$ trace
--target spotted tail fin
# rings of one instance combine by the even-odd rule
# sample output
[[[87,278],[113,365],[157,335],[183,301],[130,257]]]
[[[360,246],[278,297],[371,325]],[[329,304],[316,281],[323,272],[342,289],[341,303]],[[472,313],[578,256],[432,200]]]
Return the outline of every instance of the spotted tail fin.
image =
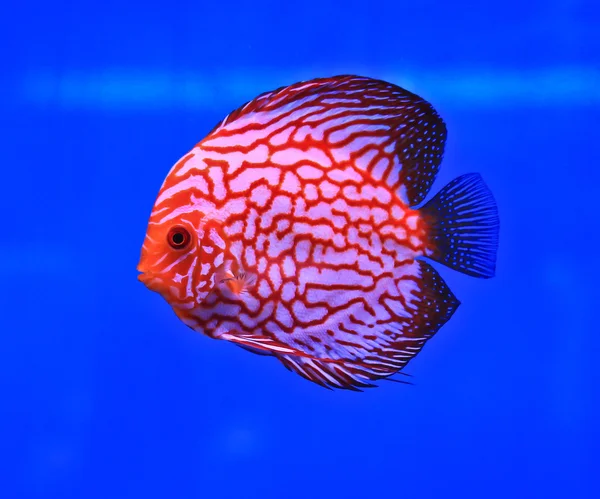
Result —
[[[471,276],[485,278],[493,277],[495,272],[499,227],[498,211],[494,198],[479,174],[473,173],[463,175],[453,180],[419,210],[426,224],[426,230],[429,251],[427,256],[454,269]]]

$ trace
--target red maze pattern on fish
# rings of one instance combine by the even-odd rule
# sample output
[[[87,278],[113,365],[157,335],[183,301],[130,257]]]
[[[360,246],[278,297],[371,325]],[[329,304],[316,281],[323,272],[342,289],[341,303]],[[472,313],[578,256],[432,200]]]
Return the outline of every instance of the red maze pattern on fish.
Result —
[[[415,212],[397,196],[401,185],[397,153],[398,138],[389,133],[391,114],[379,107],[363,109],[366,118],[358,118],[349,111],[336,111],[335,118],[343,118],[343,124],[333,125],[330,111],[349,95],[344,93],[328,97],[336,101],[327,107],[321,98],[317,110],[297,116],[299,109],[316,105],[315,99],[302,103],[268,121],[252,122],[228,131],[227,124],[236,121],[230,117],[214,133],[221,143],[211,146],[211,135],[174,167],[161,191],[155,211],[161,220],[170,210],[185,206],[193,207],[185,216],[193,225],[202,226],[208,218],[218,218],[218,238],[225,240],[225,257],[239,263],[244,270],[258,275],[255,286],[243,300],[219,292],[211,294],[197,307],[179,315],[193,328],[213,336],[225,330],[256,332],[290,345],[306,356],[304,366],[285,364],[313,380],[331,382],[332,368],[323,374],[323,364],[311,363],[312,358],[338,363],[333,380],[357,384],[356,375],[369,379],[386,376],[400,369],[445,322],[458,304],[432,268],[413,259],[426,253],[424,226]],[[381,121],[382,112],[387,132],[369,132],[369,126]],[[265,161],[253,162],[246,160],[262,148]],[[346,130],[346,138],[333,142],[329,139],[334,133]],[[324,126],[322,137],[314,138],[312,132]],[[310,132],[299,136],[310,117]],[[432,134],[431,155],[435,154],[436,134]],[[237,199],[243,208],[230,212]],[[245,146],[239,138],[244,136],[252,138]],[[286,157],[295,156],[297,161],[282,161]],[[201,198],[205,207],[195,210]],[[409,142],[402,154],[411,149]],[[344,150],[346,157],[335,153]]]

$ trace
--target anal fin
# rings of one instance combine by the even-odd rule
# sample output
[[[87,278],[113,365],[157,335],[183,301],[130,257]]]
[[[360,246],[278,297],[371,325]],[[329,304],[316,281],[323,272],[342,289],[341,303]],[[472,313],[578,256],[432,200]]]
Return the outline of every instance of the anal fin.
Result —
[[[449,320],[460,304],[438,273],[429,263],[417,259],[415,271],[399,282],[407,282],[406,286],[400,285],[401,294],[395,301],[397,310],[389,309],[392,316],[388,322],[376,321],[358,323],[350,316],[336,328],[332,336],[328,336],[330,349],[337,354],[332,356],[311,354],[293,347],[268,334],[229,331],[218,336],[256,353],[262,353],[275,356],[286,368],[315,383],[330,389],[346,389],[358,391],[362,389],[377,386],[372,382],[383,379],[388,379],[399,372],[423,347],[427,341]],[[352,340],[360,344],[351,352],[344,349],[345,334],[353,330]]]
[[[375,387],[369,380],[378,379],[373,377],[373,374],[368,367],[361,366],[357,361],[349,360],[343,360],[321,359],[309,357],[300,357],[289,355],[278,355],[279,359],[286,368],[298,374],[306,379],[329,389],[336,388],[358,391],[362,388]]]
[[[402,338],[411,338],[420,339],[424,341],[432,337],[451,317],[461,303],[452,292],[438,272],[427,262],[417,260],[419,267],[419,290],[412,292],[410,306],[406,309],[410,314],[410,318],[402,318],[400,323],[402,332]]]
[[[397,314],[389,323],[375,323],[363,330],[357,330],[357,339],[365,335],[369,337],[369,342],[363,345],[364,349],[362,355],[353,358],[329,359],[284,354],[276,356],[286,367],[307,379],[328,388],[340,388],[354,390],[376,386],[371,382],[383,379],[388,379],[404,368],[409,361],[417,355],[426,343],[451,317],[457,309],[460,303],[439,274],[429,263],[419,260],[415,262],[419,268],[413,278],[418,284],[417,288],[410,286],[411,291],[403,292],[404,306],[399,300]],[[347,328],[351,327],[352,323],[348,323]]]

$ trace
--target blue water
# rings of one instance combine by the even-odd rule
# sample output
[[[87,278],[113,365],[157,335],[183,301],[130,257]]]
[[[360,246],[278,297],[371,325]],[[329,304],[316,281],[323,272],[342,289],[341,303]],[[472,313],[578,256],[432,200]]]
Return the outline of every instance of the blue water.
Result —
[[[225,2],[35,2],[6,5],[0,23],[1,58],[0,99],[2,174],[0,253],[0,498],[217,498],[600,498],[600,440],[597,205],[600,164],[600,6],[592,0],[507,1],[476,6],[470,1],[367,2],[322,0]],[[434,192],[461,173],[480,171],[497,198],[502,222],[497,278],[477,280],[436,266],[463,305],[408,367],[416,386],[388,383],[363,393],[330,392],[289,373],[278,363],[187,330],[161,298],[137,281],[135,268],[153,200],[169,168],[231,110],[261,92],[298,80],[341,73],[355,73],[387,79],[422,95],[434,104],[449,125],[447,151]]]

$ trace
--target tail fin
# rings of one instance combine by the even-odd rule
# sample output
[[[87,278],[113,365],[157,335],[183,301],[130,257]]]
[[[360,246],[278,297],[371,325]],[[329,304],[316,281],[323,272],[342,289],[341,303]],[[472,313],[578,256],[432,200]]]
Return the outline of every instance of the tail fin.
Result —
[[[499,221],[497,208],[494,198],[478,173],[464,174],[453,180],[419,210],[427,226],[428,246],[431,252],[427,256],[456,270],[475,277],[489,278],[494,276],[498,243]]]

